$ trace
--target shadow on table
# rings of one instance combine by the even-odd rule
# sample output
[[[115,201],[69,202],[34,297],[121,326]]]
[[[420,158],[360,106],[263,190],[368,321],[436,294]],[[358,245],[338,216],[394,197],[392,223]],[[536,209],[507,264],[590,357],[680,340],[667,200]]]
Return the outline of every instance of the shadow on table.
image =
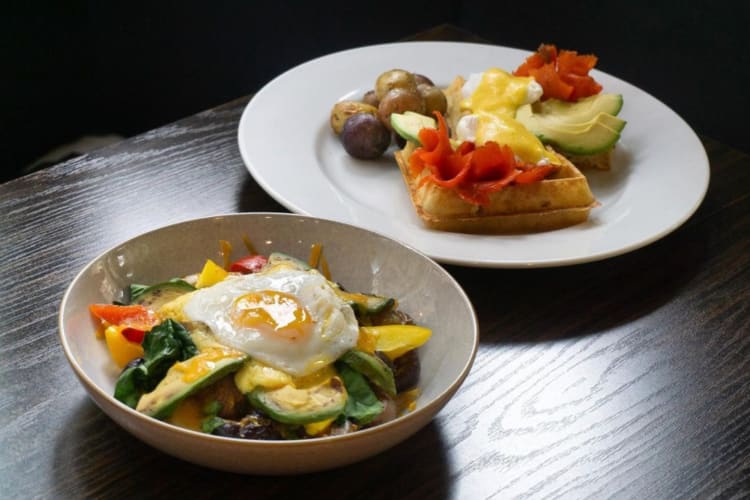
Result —
[[[81,400],[66,422],[60,422],[60,432],[54,445],[54,482],[57,491],[46,493],[57,498],[106,497],[130,498],[134,495],[170,497],[182,493],[189,498],[210,498],[233,497],[239,493],[250,498],[288,498],[292,495],[319,498],[431,498],[438,499],[450,497],[450,472],[446,456],[446,448],[439,427],[433,422],[413,436],[395,447],[365,461],[328,471],[294,476],[253,476],[222,472],[197,466],[162,453],[136,439],[103,414],[93,402],[86,398]],[[407,476],[403,474],[404,469],[411,471]]]
[[[460,282],[475,306],[482,332],[481,343],[534,342],[575,338],[606,331],[635,321],[650,314],[666,304],[684,288],[701,270],[707,258],[709,237],[696,227],[684,227],[675,233],[646,247],[624,255],[597,262],[557,268],[537,269],[484,269],[446,266],[447,270]]]
[[[252,178],[248,173],[242,185],[237,203],[237,211],[242,212],[287,212],[289,211],[277,202],[260,187]]]

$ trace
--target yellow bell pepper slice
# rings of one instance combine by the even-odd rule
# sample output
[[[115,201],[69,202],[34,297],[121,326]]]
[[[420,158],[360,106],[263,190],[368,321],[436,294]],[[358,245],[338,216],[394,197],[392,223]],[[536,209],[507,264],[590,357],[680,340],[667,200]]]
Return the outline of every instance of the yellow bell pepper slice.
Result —
[[[329,428],[332,423],[336,420],[336,416],[328,419],[317,422],[306,424],[304,426],[306,433],[311,436],[316,436],[320,434]]]
[[[228,272],[223,268],[210,259],[207,259],[203,268],[196,281],[196,288],[202,288],[211,286],[227,278]]]
[[[395,359],[407,352],[425,344],[432,334],[431,329],[422,326],[412,325],[399,325],[362,326],[359,330],[360,334],[358,341],[358,347],[370,352],[375,351],[381,351],[390,359]],[[372,347],[371,351],[368,347]]]
[[[124,368],[131,360],[144,356],[144,352],[142,346],[138,343],[129,341],[120,331],[125,327],[114,325],[110,325],[105,329],[104,334],[106,343],[112,357],[115,362],[120,368]]]

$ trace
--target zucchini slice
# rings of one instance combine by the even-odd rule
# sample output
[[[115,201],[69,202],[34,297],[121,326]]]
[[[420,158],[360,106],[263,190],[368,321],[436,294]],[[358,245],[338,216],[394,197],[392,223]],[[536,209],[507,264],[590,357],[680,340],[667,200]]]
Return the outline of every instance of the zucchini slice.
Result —
[[[337,295],[352,307],[357,316],[362,316],[375,315],[385,311],[393,307],[396,303],[395,299],[372,294],[368,294],[349,292],[340,289],[336,289]]]
[[[157,310],[163,305],[184,294],[195,290],[196,288],[182,279],[174,279],[169,281],[148,286],[146,285],[130,284],[130,303],[141,305],[153,310]]]

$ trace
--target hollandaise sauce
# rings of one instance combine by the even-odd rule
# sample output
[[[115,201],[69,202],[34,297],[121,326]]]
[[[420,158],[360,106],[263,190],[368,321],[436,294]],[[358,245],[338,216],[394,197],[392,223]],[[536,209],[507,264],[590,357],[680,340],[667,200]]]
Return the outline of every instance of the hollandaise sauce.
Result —
[[[493,68],[484,72],[474,90],[461,103],[462,110],[468,111],[475,116],[469,118],[476,122],[475,141],[479,146],[489,141],[509,146],[517,157],[527,163],[537,164],[542,163],[559,163],[555,156],[547,151],[539,139],[514,118],[517,110],[522,105],[538,100],[541,94],[537,90],[538,84],[530,77],[516,77],[501,69]]]

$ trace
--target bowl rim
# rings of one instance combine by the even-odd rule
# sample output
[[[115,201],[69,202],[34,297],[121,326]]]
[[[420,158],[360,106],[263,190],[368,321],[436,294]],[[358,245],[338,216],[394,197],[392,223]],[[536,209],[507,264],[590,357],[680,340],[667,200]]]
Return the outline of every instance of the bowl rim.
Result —
[[[164,225],[136,235],[109,247],[88,261],[86,265],[78,271],[65,290],[58,310],[58,336],[68,363],[76,375],[88,391],[93,391],[99,396],[144,425],[155,428],[161,432],[176,433],[185,437],[204,440],[218,444],[226,444],[233,443],[237,446],[250,447],[291,448],[317,446],[364,439],[373,434],[381,433],[392,427],[402,425],[416,419],[428,412],[437,413],[440,409],[460,387],[470,372],[478,349],[479,339],[479,325],[474,307],[465,291],[453,276],[434,260],[414,247],[378,232],[335,220],[290,213],[276,212],[236,212],[188,219]],[[458,375],[450,384],[429,401],[410,412],[385,423],[342,435],[286,440],[242,439],[218,436],[188,429],[148,416],[126,405],[104,390],[90,378],[75,358],[70,347],[65,330],[65,312],[67,304],[71,299],[74,287],[81,278],[95,263],[114,250],[135,240],[160,231],[186,224],[213,221],[221,219],[243,217],[278,217],[288,219],[318,221],[375,235],[403,247],[429,262],[433,266],[453,285],[466,306],[471,318],[471,346],[470,353]],[[100,406],[94,397],[89,394],[94,403]],[[110,419],[115,419],[101,408]]]

